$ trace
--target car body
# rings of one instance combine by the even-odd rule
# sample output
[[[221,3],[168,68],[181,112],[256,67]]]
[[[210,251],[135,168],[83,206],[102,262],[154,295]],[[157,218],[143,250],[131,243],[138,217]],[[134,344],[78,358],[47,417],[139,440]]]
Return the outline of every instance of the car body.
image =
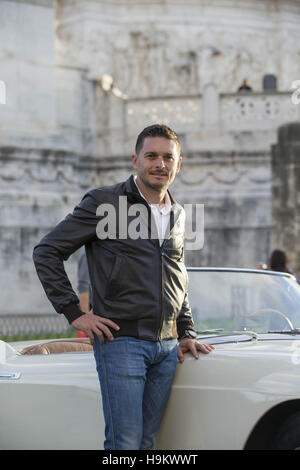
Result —
[[[300,317],[300,286],[292,275],[267,271],[220,268],[189,268],[189,296],[199,340],[214,345],[216,350],[207,355],[201,353],[198,360],[187,352],[183,364],[178,363],[172,391],[156,441],[156,449],[182,450],[300,448]],[[104,422],[102,413],[101,396],[92,348],[87,339],[72,339],[8,344],[0,340],[0,414],[1,418],[0,449],[101,449],[104,441]]]

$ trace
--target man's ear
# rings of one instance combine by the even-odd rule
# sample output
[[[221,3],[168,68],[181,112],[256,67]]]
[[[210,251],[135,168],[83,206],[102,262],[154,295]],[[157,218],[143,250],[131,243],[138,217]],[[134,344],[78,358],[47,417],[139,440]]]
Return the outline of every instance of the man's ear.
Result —
[[[137,156],[136,154],[132,154],[132,162],[133,168],[136,168],[137,166]]]
[[[180,170],[181,165],[182,161],[182,156],[180,156],[177,163],[176,173],[178,173]]]

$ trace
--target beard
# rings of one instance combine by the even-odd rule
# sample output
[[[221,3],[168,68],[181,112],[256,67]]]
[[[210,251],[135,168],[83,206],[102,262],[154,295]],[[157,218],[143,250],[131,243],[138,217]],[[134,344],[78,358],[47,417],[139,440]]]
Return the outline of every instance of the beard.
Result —
[[[161,173],[161,175],[163,175],[167,177],[165,178],[160,181],[152,181],[144,174],[139,175],[141,180],[145,186],[154,190],[159,191],[164,190],[162,189],[167,189],[170,183],[169,179],[169,175],[165,173]],[[157,174],[159,175],[160,173],[158,172]]]

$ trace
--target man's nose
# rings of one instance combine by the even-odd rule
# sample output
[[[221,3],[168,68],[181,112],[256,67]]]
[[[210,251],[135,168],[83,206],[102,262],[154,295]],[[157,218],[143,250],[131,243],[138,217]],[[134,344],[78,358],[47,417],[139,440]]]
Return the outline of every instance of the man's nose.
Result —
[[[158,168],[164,168],[165,166],[165,162],[163,157],[158,156],[155,162],[155,166]]]

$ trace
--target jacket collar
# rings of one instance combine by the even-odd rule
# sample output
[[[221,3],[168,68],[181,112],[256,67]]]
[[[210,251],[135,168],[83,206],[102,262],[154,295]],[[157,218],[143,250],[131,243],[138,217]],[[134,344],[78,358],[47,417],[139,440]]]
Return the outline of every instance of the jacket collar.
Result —
[[[139,198],[141,197],[137,187],[134,180],[134,176],[132,174],[125,182],[125,192],[128,194],[132,194],[132,196],[136,196]],[[167,190],[172,204],[176,204],[177,202],[173,196],[171,194],[169,190]]]
[[[134,180],[134,175],[131,175],[125,182],[125,194],[127,194],[129,200],[133,201],[137,199],[148,207],[149,215],[151,210],[149,205],[146,201],[140,194],[136,184]],[[172,205],[170,213],[170,230],[169,237],[172,236],[174,229],[175,225],[182,217],[183,212],[184,212],[182,207],[172,196],[168,189],[168,192]]]

